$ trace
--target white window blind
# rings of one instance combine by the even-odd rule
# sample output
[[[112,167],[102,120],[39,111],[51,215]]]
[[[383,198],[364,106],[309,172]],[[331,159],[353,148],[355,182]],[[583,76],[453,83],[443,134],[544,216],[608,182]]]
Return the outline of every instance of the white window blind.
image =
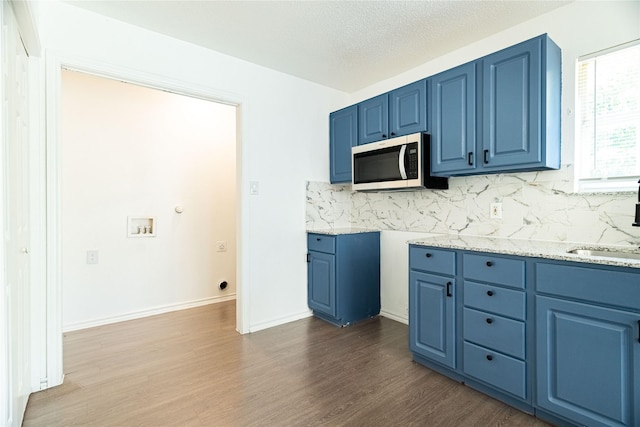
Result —
[[[578,86],[576,144],[578,185],[580,191],[620,191],[636,189],[640,178],[640,40],[578,59],[577,74]]]

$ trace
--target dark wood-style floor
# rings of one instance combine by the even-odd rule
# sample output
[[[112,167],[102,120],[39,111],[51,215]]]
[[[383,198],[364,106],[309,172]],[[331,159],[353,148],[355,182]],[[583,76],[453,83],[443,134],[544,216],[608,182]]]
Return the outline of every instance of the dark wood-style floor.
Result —
[[[315,318],[305,319],[244,336],[235,332],[235,301],[212,305],[69,333],[64,337],[64,364],[66,375],[64,385],[31,395],[23,426],[151,426],[301,426],[318,425],[343,426],[548,426],[545,423],[412,362],[408,349],[407,326],[385,318],[376,318],[345,328],[337,328]]]

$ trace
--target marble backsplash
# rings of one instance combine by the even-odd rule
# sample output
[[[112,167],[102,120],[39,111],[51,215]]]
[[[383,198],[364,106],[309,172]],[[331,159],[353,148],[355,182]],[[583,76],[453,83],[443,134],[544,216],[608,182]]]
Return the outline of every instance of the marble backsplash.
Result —
[[[632,227],[637,199],[636,193],[593,193],[585,194],[573,192],[573,173],[571,165],[563,165],[561,170],[512,174],[502,174],[449,178],[449,190],[424,190],[401,192],[351,192],[350,184],[336,185],[319,182],[307,182],[306,229],[320,229],[344,227],[482,236],[613,245],[640,245],[640,227]],[[495,202],[503,203],[503,219],[490,219],[490,204]]]

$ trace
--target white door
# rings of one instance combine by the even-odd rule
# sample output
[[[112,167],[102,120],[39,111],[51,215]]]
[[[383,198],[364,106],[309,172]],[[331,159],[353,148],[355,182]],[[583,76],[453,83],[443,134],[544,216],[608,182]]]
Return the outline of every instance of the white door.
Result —
[[[2,101],[3,195],[4,277],[4,298],[2,311],[4,328],[2,366],[6,379],[3,383],[3,396],[4,406],[2,422],[8,426],[20,426],[30,390],[30,335],[29,248],[29,155],[28,132],[28,77],[27,70],[28,58],[18,32],[18,28],[11,8],[8,2],[2,2],[2,27]]]

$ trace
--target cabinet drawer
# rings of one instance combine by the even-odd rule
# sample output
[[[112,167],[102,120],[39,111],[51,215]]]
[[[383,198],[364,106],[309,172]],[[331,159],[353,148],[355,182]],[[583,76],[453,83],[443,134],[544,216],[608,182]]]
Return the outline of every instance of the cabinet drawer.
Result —
[[[536,263],[535,268],[536,282],[536,291],[560,296],[594,302],[601,304],[608,304],[635,310],[640,310],[640,272],[619,271],[568,265],[540,263]]]
[[[479,346],[465,342],[463,360],[465,373],[480,380],[490,384],[523,399],[526,399],[526,366],[525,362],[500,354]]]
[[[481,345],[510,355],[524,360],[525,352],[525,329],[524,322],[514,320],[488,313],[465,308],[463,311],[463,334],[464,340],[473,342]]]
[[[525,320],[526,311],[525,294],[523,291],[508,289],[496,286],[487,285],[466,281],[464,283],[464,305],[470,307],[521,320]]]
[[[308,236],[308,250],[333,254],[335,253],[335,236],[331,236],[322,234],[317,234],[310,233]]]
[[[455,275],[455,251],[436,249],[428,247],[418,246],[410,246],[409,263],[410,269],[418,270],[449,275]]]
[[[483,255],[463,254],[463,273],[465,278],[472,279],[499,284],[515,288],[524,289],[525,285],[525,264],[524,260],[499,257],[491,255]]]

